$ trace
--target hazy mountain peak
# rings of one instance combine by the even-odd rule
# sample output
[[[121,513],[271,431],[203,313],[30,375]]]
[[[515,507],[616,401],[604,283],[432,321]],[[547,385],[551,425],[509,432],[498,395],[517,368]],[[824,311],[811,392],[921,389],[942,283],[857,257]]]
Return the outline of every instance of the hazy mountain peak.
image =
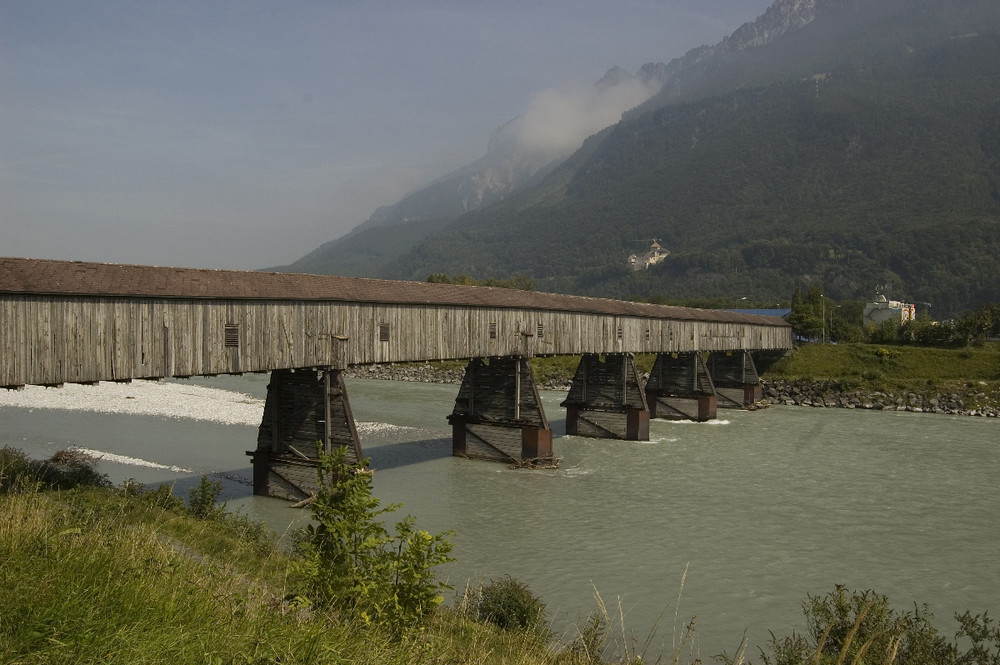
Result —
[[[753,21],[745,23],[730,35],[713,45],[703,45],[690,50],[686,54],[667,63],[647,63],[640,68],[637,77],[649,83],[655,82],[662,90],[657,98],[676,96],[684,89],[685,78],[689,75],[700,76],[698,67],[704,62],[751,48],[765,46],[777,38],[815,20],[818,4],[842,2],[852,0],[776,0],[764,13]]]
[[[1000,264],[1000,147],[1000,17],[994,0],[777,0],[766,12],[713,47],[701,47],[666,65],[645,65],[641,74],[667,74],[665,91],[592,140],[538,185],[490,208],[457,220],[411,252],[395,258],[384,276],[414,278],[435,272],[502,277],[526,271],[543,290],[617,297],[633,295],[706,297],[738,293],[773,302],[786,299],[798,285],[820,285],[832,299],[868,297],[873,285],[892,281],[912,300],[933,302],[942,315],[996,300],[997,285],[981,276],[996,273]],[[649,271],[631,272],[626,260],[639,238],[659,238],[672,254]]]
[[[810,22],[815,19],[817,0],[777,0],[755,21],[746,23],[721,42],[724,47],[742,49],[766,45],[776,37]]]
[[[659,84],[630,74],[616,65],[592,86],[570,85],[540,92],[532,98],[525,113],[507,122],[491,134],[485,155],[475,162],[446,175],[395,204],[378,208],[369,219],[349,234],[377,226],[390,226],[416,221],[454,217],[489,204],[534,182],[577,149],[588,136],[619,121],[624,112],[642,103],[657,91]]]
[[[620,84],[626,81],[634,79],[633,75],[628,72],[619,66],[616,65],[608,70],[603,77],[596,82],[595,87],[602,91]]]
[[[668,178],[650,176],[649,164],[660,164],[667,145],[688,145],[685,159],[718,150],[717,139],[693,119],[686,135],[670,135],[663,145],[647,139],[669,129],[650,122],[648,111],[681,112],[686,105],[754,89],[764,90],[834,71],[842,86],[861,69],[868,71],[885,55],[894,60],[900,38],[922,50],[936,37],[969,33],[968,26],[992,25],[997,19],[992,0],[777,0],[766,11],[714,45],[699,47],[667,63],[646,63],[633,75],[615,65],[592,86],[571,86],[545,91],[533,97],[526,112],[492,132],[485,156],[393,204],[379,208],[365,223],[292,265],[291,269],[375,276],[419,276],[421,270],[483,271],[526,270],[525,265],[486,265],[483,251],[475,251],[475,261],[462,264],[462,244],[452,232],[445,255],[435,256],[427,239],[464,214],[490,206],[518,191],[530,192],[517,201],[517,214],[485,211],[459,220],[471,238],[474,225],[500,228],[500,221],[530,219],[530,204],[544,201],[546,208],[528,227],[540,229],[556,207],[574,204],[565,196],[571,178],[578,198],[581,190],[606,194],[619,176],[612,167],[619,159],[628,166],[630,154],[644,165],[635,177],[643,187],[608,199],[631,202],[608,217],[620,224],[626,208],[638,216],[631,222],[636,228],[653,223],[657,228],[631,232],[642,237],[663,235],[662,219],[676,216],[677,202],[659,200],[745,180],[745,174],[720,182],[713,173],[685,186],[667,186]],[[587,250],[587,259],[556,268],[554,261],[537,259],[559,278],[607,251],[620,229],[601,227],[592,234],[599,244]],[[575,213],[567,224],[598,223],[606,201]],[[865,128],[860,126],[844,139],[854,155],[865,146],[881,145],[874,139],[864,144]],[[624,112],[626,122],[603,134],[569,162],[564,162],[588,136],[618,122]],[[742,205],[762,205],[760,193],[747,183]],[[407,250],[422,242],[422,268]],[[532,190],[563,163],[564,167],[546,186]],[[726,123],[745,122],[743,115],[728,116],[717,110]],[[739,137],[740,143],[770,129],[764,127]],[[552,238],[563,240],[566,228],[548,230]],[[808,89],[809,99],[819,99],[819,83]],[[515,240],[497,235],[490,246]],[[513,253],[522,259],[532,253],[523,248]],[[740,107],[750,108],[752,98],[741,98]],[[852,96],[849,91],[837,101],[844,106]],[[655,204],[647,214],[642,207],[647,202]],[[579,184],[596,177],[589,188]],[[770,155],[775,149],[770,147],[759,154]],[[682,170],[678,179],[693,174]],[[782,126],[795,124],[785,117]]]
[[[536,183],[560,162],[577,150],[587,137],[619,121],[624,114],[650,100],[670,81],[676,83],[685,71],[718,54],[763,44],[780,35],[813,19],[817,2],[834,2],[839,0],[777,0],[763,15],[714,46],[704,46],[668,63],[646,63],[633,75],[618,65],[612,66],[593,86],[567,86],[538,93],[530,102],[526,112],[504,124],[490,135],[486,152],[482,158],[443,177],[394,204],[379,207],[366,221],[343,237],[348,238],[373,228],[452,218],[495,202],[514,192]],[[308,255],[313,271],[322,259],[316,255],[338,247],[336,239]]]

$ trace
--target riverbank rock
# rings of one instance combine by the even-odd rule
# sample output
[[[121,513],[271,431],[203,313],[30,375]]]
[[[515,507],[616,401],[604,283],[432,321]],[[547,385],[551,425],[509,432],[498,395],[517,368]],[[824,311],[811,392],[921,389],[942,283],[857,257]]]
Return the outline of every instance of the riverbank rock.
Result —
[[[427,383],[460,384],[464,376],[464,369],[450,369],[428,364],[391,364],[385,364],[350,367],[345,373],[347,377],[379,380],[406,381]]]
[[[985,386],[970,387],[960,392],[950,389],[947,393],[930,389],[919,391],[885,391],[862,388],[836,380],[828,381],[775,379],[762,381],[764,399],[766,403],[821,408],[835,408],[902,411],[1000,418],[1000,392],[987,392]],[[348,377],[354,378],[448,384],[461,384],[464,376],[464,368],[449,368],[427,363],[423,364],[386,364],[351,367],[345,372]],[[564,379],[552,379],[540,384],[538,389],[568,391],[572,384]]]
[[[763,396],[773,404],[835,408],[858,408],[874,410],[902,411],[986,417],[1000,417],[1000,396],[974,387],[962,392],[938,392],[930,389],[922,391],[882,391],[848,386],[839,381],[822,381],[777,379],[763,382]]]
[[[385,364],[349,367],[345,372],[346,377],[380,380],[409,381],[428,383],[453,384],[461,385],[464,376],[465,368],[447,368],[429,363],[423,364],[390,364]],[[555,378],[538,384],[538,389],[549,390],[568,391],[571,386],[571,382],[564,379]]]

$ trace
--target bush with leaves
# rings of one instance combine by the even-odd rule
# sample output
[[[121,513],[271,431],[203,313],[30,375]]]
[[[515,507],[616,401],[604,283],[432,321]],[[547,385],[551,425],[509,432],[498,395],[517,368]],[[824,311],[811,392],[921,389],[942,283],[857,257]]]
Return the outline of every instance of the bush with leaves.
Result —
[[[570,652],[586,662],[598,665],[603,662],[602,658],[605,648],[609,623],[606,613],[602,612],[593,612],[587,618],[585,623],[577,629],[577,636],[570,645]]]
[[[219,520],[225,513],[225,505],[216,505],[223,488],[221,481],[212,481],[206,476],[202,476],[199,485],[190,488],[188,505],[187,510],[190,515],[201,520]]]
[[[18,449],[6,446],[0,449],[0,492],[15,492],[70,489],[78,486],[109,487],[110,482],[106,475],[96,471],[96,459],[80,450],[70,449],[57,451],[49,460],[34,460]]]
[[[967,611],[960,615],[956,614],[955,617],[959,624],[959,629],[956,634],[956,638],[964,638],[971,645],[965,652],[957,655],[955,661],[956,665],[1000,665],[1000,622],[990,618],[987,611],[976,616]]]
[[[986,614],[972,616],[969,612],[956,616],[959,626],[956,636],[958,642],[951,642],[932,625],[933,618],[925,606],[914,606],[913,612],[899,612],[891,608],[886,597],[873,591],[849,591],[839,584],[833,592],[821,597],[809,596],[803,606],[807,621],[807,632],[779,638],[772,633],[768,651],[761,649],[761,659],[768,665],[923,665],[1000,665],[1000,627]],[[719,660],[730,665],[743,661],[742,657],[731,659],[724,653]],[[962,652],[960,644],[972,645]]]
[[[504,630],[523,630],[547,636],[549,630],[546,618],[545,604],[532,593],[528,585],[509,576],[496,580],[491,580],[489,584],[480,584],[467,588],[459,601],[460,610],[471,618],[493,624]]]
[[[402,505],[391,504],[381,508],[379,498],[372,496],[372,472],[364,467],[346,463],[344,448],[329,454],[320,451],[318,472],[320,488],[312,503],[312,516],[316,523],[308,525],[297,538],[296,548],[301,557],[292,567],[291,581],[298,587],[299,600],[312,606],[344,613],[369,625],[377,625],[401,633],[417,624],[443,601],[440,591],[451,587],[436,580],[432,568],[452,560],[448,555],[452,548],[449,531],[434,535],[415,527],[415,518],[408,516],[396,523],[394,535],[389,532],[381,518]]]

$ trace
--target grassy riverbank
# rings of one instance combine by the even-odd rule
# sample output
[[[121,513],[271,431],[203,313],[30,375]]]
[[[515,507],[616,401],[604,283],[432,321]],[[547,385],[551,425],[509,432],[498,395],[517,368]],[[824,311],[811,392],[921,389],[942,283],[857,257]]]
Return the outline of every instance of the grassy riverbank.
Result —
[[[424,624],[402,636],[290,603],[288,576],[290,557],[278,550],[260,526],[229,515],[199,520],[180,508],[162,491],[139,493],[118,488],[79,488],[66,491],[19,491],[0,493],[0,662],[12,665],[133,663],[175,665],[191,663],[263,665],[272,664],[598,665],[605,662],[633,665],[643,664],[642,640],[617,641],[613,617],[597,612],[568,640],[553,640],[546,630],[513,630],[470,619],[458,608],[439,608]],[[932,626],[920,609],[905,614],[892,610],[886,598],[872,592],[848,592],[840,586],[829,596],[809,598],[806,614],[814,619],[807,633],[761,645],[770,661],[790,664],[864,662],[880,665],[997,665],[1000,627],[985,615],[956,615],[962,636],[973,648],[965,653]],[[675,654],[649,660],[677,665],[705,662],[693,646],[691,627]],[[733,654],[708,658],[727,665],[749,662],[753,648],[743,643]],[[613,661],[600,658],[601,645],[610,646]],[[860,662],[860,655],[870,650],[871,657]]]
[[[948,349],[910,346],[885,346],[857,343],[834,345],[809,344],[800,346],[765,372],[765,398],[773,403],[899,410],[994,417],[1000,417],[1000,350],[996,344],[974,348]]]
[[[595,602],[595,611],[568,635],[552,635],[531,592],[508,577],[489,603],[507,618],[529,617],[526,623],[493,623],[481,619],[488,586],[432,613],[403,632],[352,619],[335,609],[300,603],[292,579],[297,557],[275,547],[275,537],[263,527],[193,495],[187,507],[164,486],[150,492],[128,484],[114,488],[86,468],[34,475],[27,484],[17,478],[25,458],[5,447],[0,455],[0,662],[11,665],[136,663],[174,665],[190,663],[264,665],[272,664],[487,665],[639,665],[647,661],[687,665],[711,661],[732,665],[748,663],[759,646],[763,661],[799,665],[810,663],[870,663],[874,665],[996,665],[1000,660],[1000,626],[986,615],[956,614],[960,644],[936,629],[925,608],[903,613],[892,608],[887,598],[871,591],[853,592],[838,586],[831,595],[811,597],[803,605],[810,629],[763,645],[749,645],[735,637],[733,654],[699,654],[694,626],[676,626],[678,641],[672,654],[644,653],[650,641],[628,634],[622,609]],[[478,604],[478,620],[469,611]]]
[[[980,347],[970,347],[955,349],[909,346],[851,343],[847,344],[806,344],[798,346],[792,353],[767,370],[764,378],[831,380],[865,383],[872,388],[913,388],[933,386],[960,386],[982,382],[995,385],[1000,383],[1000,345],[993,343]]]
[[[199,520],[179,510],[159,507],[155,495],[138,496],[115,488],[0,494],[0,621],[0,662],[9,664],[94,663],[254,663],[487,663],[568,664],[590,662],[569,648],[556,648],[531,633],[506,631],[467,619],[452,610],[439,610],[423,628],[401,639],[379,630],[292,606],[287,600],[289,556],[276,548],[257,526],[238,519]]]

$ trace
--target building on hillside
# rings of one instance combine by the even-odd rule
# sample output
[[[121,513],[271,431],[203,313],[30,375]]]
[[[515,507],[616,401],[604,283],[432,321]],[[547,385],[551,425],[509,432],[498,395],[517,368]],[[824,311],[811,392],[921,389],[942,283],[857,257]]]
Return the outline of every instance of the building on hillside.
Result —
[[[646,253],[640,254],[633,254],[629,256],[629,264],[632,271],[637,271],[648,268],[663,261],[670,253],[669,251],[659,245],[660,244],[654,239],[649,249]]]
[[[863,321],[865,325],[870,324],[879,325],[886,321],[890,321],[898,325],[915,319],[915,304],[889,300],[883,295],[879,295],[874,302],[866,303],[864,308]]]

